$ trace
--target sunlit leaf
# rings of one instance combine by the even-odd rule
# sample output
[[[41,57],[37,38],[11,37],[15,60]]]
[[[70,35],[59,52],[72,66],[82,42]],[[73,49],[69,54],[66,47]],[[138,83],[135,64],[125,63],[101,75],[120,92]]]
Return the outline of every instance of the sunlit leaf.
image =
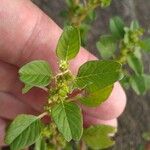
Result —
[[[71,103],[67,103],[66,102],[55,105],[52,109],[52,113],[51,111],[52,117],[58,128],[58,129],[63,135],[66,140],[69,141],[73,139],[78,141],[81,138],[83,130],[83,124],[81,111],[79,107],[75,104],[70,102]]]
[[[86,93],[86,97],[85,95],[84,97],[80,99],[80,102],[84,105],[91,107],[95,107],[100,105],[102,103],[108,98],[112,91],[113,87],[114,86],[109,86],[102,89],[99,89],[98,91]]]
[[[93,149],[104,149],[110,147],[116,143],[109,137],[116,132],[116,128],[110,126],[102,125],[98,125],[96,126],[92,126],[86,129],[84,129],[83,138],[83,139],[88,146]]]
[[[80,47],[80,34],[78,28],[73,27],[71,26],[67,26],[64,30],[59,40],[56,50],[57,55],[59,58],[60,59],[65,61],[69,60],[73,58],[78,54]]]
[[[78,72],[75,83],[76,84],[75,86],[79,88],[84,88],[96,91],[96,90],[104,88],[111,85],[118,80],[120,80],[122,78],[121,65],[120,63],[113,61],[104,61],[94,60],[96,61],[91,61],[87,62],[81,66]]]
[[[50,83],[52,76],[52,72],[50,67],[48,63],[48,62],[41,60],[37,60],[33,61],[24,65],[19,71],[20,79],[25,85],[24,90],[23,88],[23,93],[25,93],[33,87],[35,86],[36,87],[42,87],[46,86]]]
[[[19,115],[10,125],[7,130],[5,140],[6,144],[9,144],[11,149],[12,150],[19,150],[27,147],[33,144],[40,136],[42,128],[42,124],[38,118],[34,116],[30,115]]]

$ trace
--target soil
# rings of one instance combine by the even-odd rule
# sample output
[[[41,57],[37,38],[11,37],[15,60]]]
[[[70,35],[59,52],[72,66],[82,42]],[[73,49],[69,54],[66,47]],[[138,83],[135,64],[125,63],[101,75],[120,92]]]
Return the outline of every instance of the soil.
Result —
[[[123,114],[119,119],[119,127],[118,132],[115,138],[116,142],[116,145],[110,150],[137,150],[139,147],[139,145],[144,143],[144,141],[142,137],[142,133],[146,131],[150,131],[150,92],[149,92],[144,96],[138,96],[132,91],[127,91],[127,96],[128,100],[127,102],[127,106],[124,113]],[[122,16],[124,20],[128,23],[132,20],[138,19],[140,23],[146,30],[146,35],[150,35],[150,11],[149,13],[150,5],[150,1],[148,0],[113,0],[112,4],[109,8],[102,10],[97,9],[97,17],[96,21],[92,24],[93,28],[89,35],[88,39],[88,43],[86,48],[92,53],[98,56],[95,45],[95,41],[97,41],[100,35],[104,33],[108,32],[108,26],[109,18],[117,15]],[[63,27],[63,20],[60,16],[60,11],[65,9],[66,5],[65,6],[64,0],[34,0],[35,3],[46,13],[61,27]],[[145,70],[148,74],[150,71],[150,55],[144,55],[145,66]]]
[[[119,127],[118,132],[115,138],[116,142],[116,145],[110,150],[137,150],[140,144],[142,144],[144,141],[142,137],[142,133],[146,131],[150,131],[150,92],[148,93],[144,96],[138,96],[132,91],[127,91],[127,98],[128,96],[127,106],[124,113],[123,114],[119,119]],[[125,22],[129,23],[130,21],[134,19],[138,19],[141,24],[146,30],[146,35],[150,34],[150,0],[113,0],[112,4],[109,8],[102,10],[97,9],[97,17],[96,21],[92,24],[93,28],[88,38],[88,43],[86,48],[92,53],[98,56],[95,45],[95,41],[97,41],[100,35],[104,33],[108,32],[108,22],[110,17],[118,15],[123,17],[125,21]],[[54,20],[61,27],[63,27],[63,20],[60,16],[60,11],[65,9],[66,5],[65,6],[64,0],[33,0],[38,6]],[[150,55],[146,55],[144,56],[145,66],[145,70],[148,74],[150,71]]]

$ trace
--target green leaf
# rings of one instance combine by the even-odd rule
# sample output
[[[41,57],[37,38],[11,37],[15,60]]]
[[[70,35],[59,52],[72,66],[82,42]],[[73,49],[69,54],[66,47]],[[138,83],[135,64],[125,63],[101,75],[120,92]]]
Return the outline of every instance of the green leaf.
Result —
[[[92,92],[90,92],[85,95],[88,95],[80,99],[80,102],[84,105],[91,107],[95,107],[98,106],[106,100],[110,95],[112,91],[113,87],[114,86],[110,86],[106,87],[97,91],[90,93]]]
[[[102,58],[107,59],[113,56],[114,53],[116,49],[116,43],[114,42],[116,42],[113,37],[109,35],[104,35],[106,36],[101,36],[99,41],[98,41],[96,45],[98,50],[99,50],[100,54],[101,54]]]
[[[130,87],[130,82],[129,81],[130,77],[128,75],[124,75],[124,79],[123,77],[122,80],[120,81],[121,85],[126,89],[129,89]]]
[[[144,132],[142,135],[143,139],[146,141],[150,141],[150,132]]]
[[[106,8],[106,7],[110,6],[112,0],[101,0],[101,6],[102,8]]]
[[[50,82],[52,77],[52,73],[50,68],[48,62],[41,60],[36,60],[31,62],[24,65],[19,71],[20,79],[25,85],[25,89],[24,87],[23,92],[27,92],[29,90],[33,87],[35,86],[38,87],[47,86]]]
[[[124,26],[125,28],[124,21],[119,17],[115,17],[111,19],[110,20],[109,26],[111,31],[113,35],[116,39],[120,39],[124,37],[125,32],[124,31]]]
[[[51,113],[53,119],[57,126],[59,131],[63,134],[64,137],[68,142],[73,139],[76,140],[80,140],[81,136],[82,136],[83,128],[83,124],[81,111],[79,107],[75,104],[70,102],[71,103],[67,103],[65,102],[55,105],[52,109],[52,115]]]
[[[46,142],[41,136],[40,138],[36,140],[35,146],[34,150],[48,150],[48,147]]]
[[[140,28],[139,22],[135,20],[136,21],[132,21],[130,27],[131,30],[135,30]]]
[[[68,7],[72,7],[74,4],[73,0],[65,0],[65,1],[68,6]]]
[[[112,0],[89,0],[88,3],[90,5],[94,7],[99,6],[99,5],[103,8],[104,8],[108,7],[111,3]]]
[[[148,74],[144,74],[143,76],[145,81],[146,89],[146,90],[150,90],[150,75]]]
[[[143,75],[138,75],[140,76],[134,75],[130,77],[130,83],[132,88],[136,93],[136,94],[140,95],[144,95],[146,91],[146,85],[145,80]]]
[[[60,59],[66,61],[72,59],[78,54],[80,47],[80,34],[78,28],[76,28],[71,26],[67,26],[64,30],[64,31],[61,36],[58,43],[56,50],[57,55],[59,58]]]
[[[93,149],[104,149],[110,147],[115,144],[115,142],[111,140],[110,135],[111,134],[117,133],[116,132],[116,128],[110,126],[102,125],[98,125],[96,126],[92,126],[86,129],[85,130],[84,128],[83,139],[88,146]]]
[[[133,71],[137,74],[135,75],[139,75],[143,73],[143,65],[142,60],[137,57],[132,53],[133,54],[128,55],[127,58],[128,65],[129,65],[132,70],[133,68]]]
[[[87,42],[87,36],[90,29],[90,26],[88,24],[84,23],[83,22],[80,26],[80,30],[81,42],[82,46],[85,46]]]
[[[141,48],[146,52],[150,52],[150,38],[148,38],[143,40],[142,40],[140,44]]]
[[[11,123],[6,132],[6,135],[5,140],[6,144],[10,145],[11,150],[19,150],[27,147],[33,144],[40,136],[42,128],[42,125],[40,121],[37,117],[30,115],[20,115]]]
[[[22,90],[23,95],[24,94],[28,92],[29,90],[33,88],[33,86],[31,85],[25,84],[24,88]]]
[[[121,65],[120,63],[113,61],[107,60],[103,61],[96,60],[92,61],[89,61],[82,65],[79,70],[76,78],[75,85],[78,88],[84,88],[92,90],[93,92],[99,89],[102,89],[110,85],[111,85],[118,80],[120,80],[122,78]]]

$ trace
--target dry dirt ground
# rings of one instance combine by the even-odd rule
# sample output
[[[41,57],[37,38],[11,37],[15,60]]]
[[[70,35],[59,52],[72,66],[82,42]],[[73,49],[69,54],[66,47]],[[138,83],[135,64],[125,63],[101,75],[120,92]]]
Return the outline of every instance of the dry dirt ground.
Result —
[[[139,144],[143,143],[142,134],[142,133],[146,131],[150,131],[150,92],[148,93],[144,96],[136,96],[134,92],[128,90],[127,95],[128,99],[127,106],[124,113],[119,119],[119,130],[115,138],[116,142],[116,145],[110,150],[138,150],[138,148]],[[110,17],[117,15],[122,16],[127,23],[131,21],[133,19],[138,19],[142,25],[142,26],[146,28],[146,33],[150,35],[150,0],[113,0],[111,7],[108,8],[104,10],[97,10],[97,17],[96,21],[92,24],[93,28],[88,38],[88,42],[87,49],[89,49],[93,54],[98,55],[96,51],[95,43],[98,39],[101,34],[108,32],[108,22]],[[56,23],[62,27],[63,27],[63,20],[60,16],[59,14],[61,10],[65,9],[65,5],[64,0],[33,0],[40,8],[52,18],[56,21]],[[146,66],[145,67],[146,72],[150,74],[150,55],[145,55],[144,57]]]

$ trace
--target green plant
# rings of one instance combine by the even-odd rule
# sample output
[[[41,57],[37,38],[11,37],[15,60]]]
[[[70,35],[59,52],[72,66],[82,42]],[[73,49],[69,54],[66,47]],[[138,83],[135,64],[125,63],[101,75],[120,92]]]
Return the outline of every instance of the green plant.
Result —
[[[61,149],[67,149],[69,146],[68,142],[72,140],[77,141],[77,146],[81,149],[85,142],[89,147],[95,149],[99,149],[106,148],[113,145],[114,141],[111,140],[110,135],[111,134],[116,132],[116,129],[110,126],[102,125],[92,126],[88,128],[83,128],[83,123],[81,110],[77,103],[81,103],[90,107],[98,106],[106,100],[110,94],[112,90],[114,83],[122,78],[121,64],[115,61],[107,60],[102,61],[98,60],[86,62],[80,67],[76,76],[72,74],[69,68],[69,60],[73,59],[78,53],[80,48],[80,37],[79,28],[71,26],[67,26],[61,36],[58,43],[56,50],[56,54],[59,59],[59,69],[58,74],[54,75],[48,63],[43,60],[35,60],[24,65],[19,71],[20,79],[25,85],[23,89],[23,93],[25,93],[32,89],[33,87],[37,87],[47,91],[48,95],[47,102],[44,107],[43,113],[38,116],[28,115],[19,115],[10,125],[7,130],[5,140],[6,144],[9,144],[11,150],[19,150],[27,147],[35,143],[35,150],[48,149],[60,150]],[[51,120],[49,124],[45,124],[40,120],[46,115],[50,116]],[[73,93],[77,91],[77,94]]]
[[[90,31],[92,22],[95,20],[96,16],[95,9],[99,7],[100,8],[105,8],[109,6],[111,2],[111,0],[77,0],[65,0],[65,1],[67,5],[67,9],[61,12],[61,16],[63,16],[65,20],[64,24],[67,25],[69,25],[78,26],[81,34],[81,42],[82,46],[85,46],[87,42],[87,38],[89,31]]]
[[[95,9],[98,7],[104,8],[110,5],[111,0],[85,0],[82,2],[79,0],[66,0],[67,6],[68,6],[67,10],[60,13],[66,17],[66,26],[61,36],[56,49],[56,54],[59,59],[59,72],[55,75],[53,73],[48,63],[42,60],[37,60],[30,62],[22,67],[19,71],[20,79],[26,86],[22,90],[24,94],[34,87],[38,87],[48,92],[48,97],[47,102],[43,109],[43,113],[38,116],[28,115],[19,115],[8,127],[5,139],[6,143],[10,145],[10,150],[20,150],[34,144],[35,150],[59,150],[63,149],[68,150],[72,150],[72,145],[70,141],[74,140],[76,149],[83,149],[83,147],[89,147],[92,149],[103,149],[112,146],[114,143],[110,136],[116,132],[116,128],[110,126],[102,125],[91,126],[88,128],[83,128],[83,121],[81,109],[78,104],[80,103],[89,107],[95,107],[100,105],[107,99],[111,92],[115,82],[121,80],[121,82],[127,89],[130,85],[137,94],[144,94],[149,88],[150,76],[144,73],[144,71],[141,56],[141,50],[150,51],[150,39],[141,39],[144,31],[139,25],[137,21],[133,21],[129,27],[126,27],[122,19],[118,17],[112,18],[110,21],[110,26],[111,34],[101,36],[99,41],[97,43],[97,47],[103,59],[102,61],[98,60],[87,62],[80,67],[76,76],[72,74],[71,70],[69,70],[69,61],[75,57],[78,53],[81,45],[86,45],[87,35],[91,27],[91,24],[95,18]],[[46,116],[50,116],[51,120],[47,125],[40,120]]]
[[[139,95],[139,94],[143,95],[144,94],[149,90],[150,86],[149,84],[150,80],[150,75],[144,73],[144,65],[142,59],[142,52],[150,52],[150,38],[143,38],[144,29],[141,27],[137,21],[132,21],[129,27],[126,26],[123,20],[119,17],[113,17],[115,18],[110,19],[109,25],[111,33],[107,35],[102,35],[97,43],[97,47],[99,51],[102,58],[106,60],[115,60],[119,62],[123,65],[124,78],[121,81],[122,85],[126,88],[132,87],[131,88]]]
[[[150,88],[150,75],[144,73],[144,67],[142,59],[142,52],[150,52],[150,38],[146,38],[146,39],[143,38],[144,30],[139,24],[138,21],[132,21],[129,27],[125,25],[124,21],[119,17],[115,17],[110,19],[109,26],[111,33],[106,35],[102,35],[96,45],[101,57],[106,60],[114,60],[120,62],[123,66],[124,77],[121,81],[121,84],[127,89],[131,88],[139,95],[144,95]],[[79,0],[66,0],[67,5],[67,9],[61,14],[65,14],[65,24],[72,24],[79,27],[80,28],[82,45],[85,46],[87,42],[87,40],[88,34],[92,27],[91,26],[92,22],[95,20],[96,16],[95,10],[97,7],[104,8],[108,7],[111,3],[111,0],[94,0],[96,1],[90,0],[81,1]]]

